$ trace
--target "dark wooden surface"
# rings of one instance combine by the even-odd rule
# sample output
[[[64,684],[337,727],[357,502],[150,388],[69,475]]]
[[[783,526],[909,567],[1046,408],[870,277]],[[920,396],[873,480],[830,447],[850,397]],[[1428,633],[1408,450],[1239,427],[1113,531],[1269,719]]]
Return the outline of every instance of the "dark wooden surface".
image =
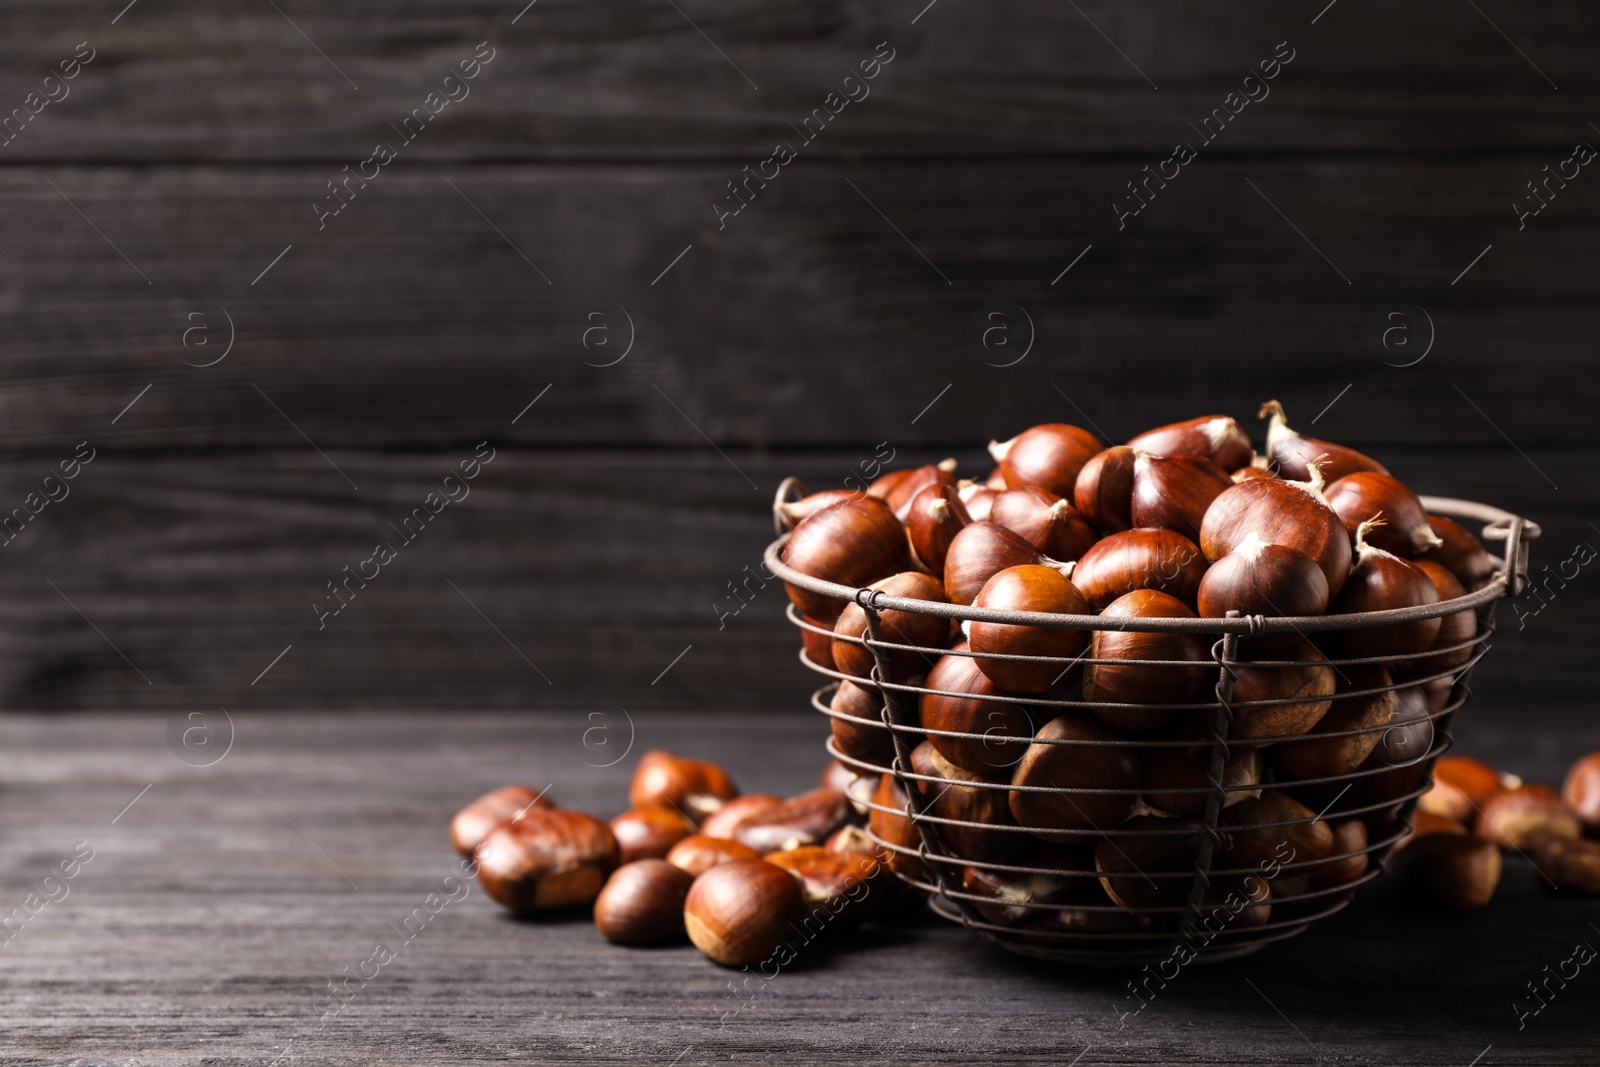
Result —
[[[655,745],[723,760],[746,789],[802,790],[820,767],[821,716],[751,707],[733,731],[724,716],[670,715],[638,721],[629,756],[607,770],[582,763],[586,708],[558,708],[532,716],[237,714],[232,751],[208,769],[179,763],[165,743],[170,720],[161,713],[0,717],[1,903],[14,907],[82,840],[95,850],[62,899],[47,906],[4,948],[0,1001],[5,1064],[527,1063],[702,1064],[720,1062],[1207,1064],[1593,1064],[1597,1054],[1595,975],[1583,971],[1519,1032],[1513,1001],[1580,942],[1599,943],[1600,903],[1550,897],[1522,861],[1509,862],[1502,892],[1486,910],[1453,918],[1413,910],[1386,881],[1309,933],[1240,962],[1186,970],[1122,1029],[1128,972],[1088,973],[1025,963],[933,919],[812,949],[750,1000],[729,990],[731,976],[688,947],[635,952],[606,945],[586,920],[512,922],[475,887],[425,926],[335,1019],[320,1024],[317,997],[345,966],[354,970],[453,869],[445,826],[457,804],[514,779],[606,816],[620,809],[631,763]],[[1485,701],[1463,715],[1457,748],[1549,781],[1577,749],[1600,747],[1600,734],[1585,704],[1546,710],[1554,732],[1526,731],[1515,706]],[[614,719],[612,741],[627,743],[626,723]]]

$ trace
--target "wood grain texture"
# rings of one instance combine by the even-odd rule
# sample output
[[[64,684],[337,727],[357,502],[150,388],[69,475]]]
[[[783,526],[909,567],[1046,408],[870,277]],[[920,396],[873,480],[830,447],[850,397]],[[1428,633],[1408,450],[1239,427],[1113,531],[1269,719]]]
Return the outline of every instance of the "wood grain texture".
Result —
[[[209,769],[184,766],[165,747],[166,716],[142,714],[0,718],[0,840],[11,859],[0,873],[0,902],[17,904],[82,840],[95,850],[63,899],[49,905],[5,945],[0,1011],[7,1020],[6,1055],[12,1063],[196,1064],[475,1063],[784,1063],[848,1058],[851,1063],[1030,1063],[1258,1065],[1317,1061],[1467,1065],[1492,1043],[1494,1064],[1591,1064],[1597,1048],[1588,993],[1575,981],[1520,1032],[1511,1005],[1525,984],[1593,938],[1600,903],[1550,897],[1514,857],[1499,895],[1486,910],[1455,918],[1416,911],[1384,880],[1311,932],[1242,961],[1186,971],[1119,1029],[1130,972],[1063,971],[1018,960],[933,919],[810,946],[796,965],[743,999],[728,987],[733,976],[687,947],[633,952],[604,944],[586,918],[512,922],[474,886],[404,943],[397,927],[454,868],[445,826],[456,806],[507,780],[547,786],[563,804],[609,815],[620,809],[630,766],[646,746],[659,746],[723,761],[746,789],[803,790],[819,767],[820,717],[752,708],[737,720],[701,715],[662,717],[641,728],[631,756],[605,771],[581,764],[565,743],[584,718],[576,707],[533,716],[238,715],[234,750]],[[1580,703],[1497,724],[1485,715],[1462,720],[1458,747],[1538,780],[1552,780],[1577,748],[1600,746],[1600,734]],[[399,952],[331,1022],[320,1023],[317,996],[382,942]]]
[[[1296,57],[1228,141],[1232,152],[1443,151],[1567,146],[1586,136],[1596,76],[1583,48],[1598,30],[1595,11],[1575,3],[1526,12],[1501,0],[1480,6],[1433,0],[1382,10],[1349,2],[1317,18],[1324,4],[1249,2],[1198,11],[1176,0],[1072,5],[1016,0],[995,7],[903,0],[888,2],[701,0],[675,5],[638,1],[470,0],[442,9],[419,0],[222,5],[196,0],[140,4],[111,26],[111,15],[33,0],[7,6],[0,46],[5,108],[16,106],[85,37],[100,51],[63,102],[49,105],[5,153],[12,158],[87,162],[316,159],[354,162],[484,39],[499,53],[458,108],[452,104],[416,150],[425,158],[457,160],[682,159],[748,155],[768,148],[887,40],[896,54],[860,105],[847,107],[820,150],[836,156],[1147,152],[1169,149],[1286,41]]]
[[[1574,187],[1519,233],[1509,203],[1542,156],[1467,160],[1197,160],[1120,233],[1109,205],[1139,168],[1131,161],[794,164],[720,233],[710,206],[729,168],[476,166],[465,172],[396,163],[319,232],[311,206],[327,168],[5,169],[0,176],[12,253],[0,260],[7,342],[0,356],[0,419],[8,452],[55,453],[99,432],[148,384],[153,387],[117,425],[119,440],[139,449],[302,446],[418,450],[479,440],[477,426],[509,419],[548,384],[551,395],[507,436],[514,443],[565,448],[718,444],[757,448],[875,442],[893,425],[903,441],[978,443],[1045,419],[1089,420],[1117,439],[1181,415],[1220,409],[1251,420],[1260,401],[1278,394],[1303,426],[1353,382],[1328,431],[1371,444],[1504,443],[1496,425],[1523,449],[1595,443],[1600,426],[1572,375],[1594,348],[1589,303],[1600,249],[1600,200]],[[1372,343],[1373,321],[1395,297],[1423,305],[1437,335],[1429,357],[1410,367],[1388,366]],[[986,352],[973,340],[992,301],[1020,304],[1036,338],[1020,363],[1025,323],[1013,312],[1014,347]],[[612,348],[583,346],[597,320],[609,325]],[[956,387],[925,419],[909,423],[949,383]],[[228,335],[224,310],[234,324],[235,349],[214,368]]]
[[[538,709],[582,703],[643,716],[666,710],[801,709],[818,680],[797,663],[798,635],[782,616],[786,599],[778,583],[745,586],[745,608],[729,589],[756,572],[772,533],[767,507],[781,477],[797,473],[817,489],[840,484],[866,453],[718,454],[710,450],[556,454],[503,449],[472,484],[470,497],[445,509],[406,545],[397,528],[470,450],[427,456],[330,451],[337,470],[303,442],[298,451],[120,458],[110,445],[4,551],[0,589],[10,609],[0,615],[0,706],[16,709],[192,708]],[[1383,458],[1413,484],[1440,495],[1479,498],[1543,522],[1546,538],[1533,546],[1534,567],[1560,564],[1581,540],[1600,545],[1583,481],[1587,452],[1540,453],[1541,466],[1566,489],[1555,494],[1509,445],[1495,449],[1391,450]],[[1599,637],[1600,580],[1586,568],[1520,629],[1512,607],[1501,607],[1502,631],[1474,683],[1489,698],[1532,707],[1590,691],[1589,651]],[[399,550],[368,587],[342,586],[354,598],[321,629],[313,604],[338,607],[327,586],[369,557],[381,539]],[[12,462],[0,467],[0,489],[18,503],[47,471],[40,464]],[[938,452],[906,450],[909,462],[937,460]],[[509,419],[479,431],[495,441]],[[964,468],[975,468],[980,456],[959,452]]]

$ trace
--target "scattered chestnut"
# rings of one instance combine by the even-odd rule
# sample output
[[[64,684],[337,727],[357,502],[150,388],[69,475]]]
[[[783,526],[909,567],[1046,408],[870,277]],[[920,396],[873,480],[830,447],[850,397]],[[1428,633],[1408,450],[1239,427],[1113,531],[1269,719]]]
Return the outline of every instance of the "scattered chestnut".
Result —
[[[1244,740],[1301,735],[1311,729],[1327,712],[1336,689],[1335,672],[1322,653],[1306,639],[1300,637],[1296,642],[1285,647],[1257,651],[1236,668],[1230,703],[1234,715],[1229,737]]]
[[[1110,535],[1098,542],[1078,559],[1071,575],[1073,582],[1096,610],[1102,610],[1114,600],[1137,589],[1161,590],[1193,608],[1207,561],[1193,541],[1171,530],[1139,528]]]
[[[1083,467],[1075,483],[1072,498],[1075,506],[1085,519],[1103,535],[1119,532],[1132,528],[1131,505],[1133,482],[1134,449],[1127,446],[1114,446],[1095,455]]]
[[[915,646],[907,649],[885,649],[891,668],[891,681],[902,681],[913,675],[926,674],[943,650],[950,633],[950,621],[941,616],[885,609],[879,612],[880,639],[887,643]],[[860,641],[867,633],[867,615],[859,603],[851,602],[841,612],[835,625],[832,652],[834,663],[840,672],[864,679],[869,678],[876,661],[873,650]],[[941,603],[949,602],[939,581],[925,574],[909,570],[875,582],[869,588],[891,596]]]
[[[1141,707],[1094,707],[1089,709],[1096,717],[1119,729],[1147,729],[1172,719],[1182,711],[1161,705],[1187,703],[1215,672],[1209,657],[1209,642],[1205,634],[1192,633],[1097,629],[1092,631],[1091,648],[1092,661],[1084,666],[1082,691],[1085,701],[1145,706]],[[1118,598],[1104,608],[1102,618],[1195,618],[1194,613],[1174,596],[1156,590],[1137,589]],[[1101,660],[1160,661],[1156,663],[1106,663]]]
[[[1399,706],[1399,701],[1389,672],[1381,666],[1348,665],[1341,673],[1336,685],[1335,696],[1325,714],[1306,732],[1271,748],[1273,763],[1297,779],[1317,779],[1349,774],[1361,766],[1379,745]]]
[[[756,809],[729,825],[717,829],[728,837],[763,853],[819,844],[851,819],[853,810],[846,794],[838,790],[818,788],[771,806]]]
[[[893,758],[895,750],[892,733],[882,722],[883,699],[880,690],[843,681],[830,702],[832,735],[836,749],[850,759],[879,766],[887,765]]]
[[[933,820],[928,824],[951,853],[966,859],[984,862],[1005,862],[1024,849],[1030,841],[1027,835],[1011,830],[994,828],[1014,826],[1008,805],[1007,777],[976,774],[958,767],[942,757],[929,743],[923,742],[911,753],[911,772],[936,781],[912,780],[923,800],[923,814]]]
[[[1356,450],[1315,438],[1303,437],[1288,427],[1284,411],[1278,400],[1268,400],[1261,409],[1258,417],[1271,417],[1267,434],[1267,457],[1277,465],[1280,476],[1287,479],[1307,480],[1313,462],[1320,462],[1323,476],[1330,481],[1358,471],[1388,472],[1381,464]]]
[[[1564,804],[1559,794],[1544,785],[1525,784],[1491,795],[1483,804],[1475,829],[1477,836],[1506,848],[1529,854],[1550,838],[1576,839],[1582,836],[1582,827],[1578,819]]]
[[[850,787],[860,776],[858,772],[845,765],[837,759],[830,759],[819,774],[818,785],[822,788],[848,793]]]
[[[1535,865],[1543,877],[1557,889],[1590,894],[1600,894],[1600,842],[1581,839],[1549,838],[1540,845],[1535,856]]]
[[[764,857],[766,861],[787,871],[798,880],[808,903],[826,905],[833,914],[855,917],[865,910],[861,906],[875,889],[880,864],[871,854],[858,851],[837,851],[818,846],[804,846],[775,852]]]
[[[1339,596],[1351,568],[1352,554],[1350,537],[1338,515],[1329,507],[1322,492],[1322,475],[1314,463],[1310,482],[1275,479],[1250,479],[1233,485],[1217,496],[1207,511],[1201,526],[1199,544],[1207,560],[1214,562],[1234,551],[1252,534],[1261,542],[1292,548],[1310,557],[1324,573],[1331,598]]]
[[[452,820],[450,832],[452,845],[461,854],[470,856],[491,830],[530,808],[551,808],[556,805],[542,794],[523,786],[509,785],[492,791],[481,796],[458,811]]]
[[[1062,497],[1071,496],[1079,473],[1088,460],[1103,449],[1101,443],[1089,432],[1068,424],[1054,423],[1035,426],[1005,442],[990,442],[989,449],[1008,488],[1038,486]]]
[[[989,520],[1020,535],[1044,555],[1060,561],[1076,560],[1099,539],[1093,527],[1080,516],[1070,501],[1035,485],[1002,491],[992,502]]]
[[[1375,471],[1358,471],[1331,481],[1325,492],[1328,503],[1340,517],[1351,536],[1355,537],[1362,523],[1382,513],[1387,524],[1370,532],[1367,540],[1376,547],[1405,558],[1413,558],[1431,549],[1442,547],[1443,542],[1431,529],[1426,511],[1417,495],[1392,475]]]
[[[1483,805],[1493,794],[1521,785],[1520,779],[1504,775],[1481,761],[1462,756],[1441,756],[1432,769],[1433,785],[1418,801],[1419,810],[1464,823],[1470,823],[1475,820]]]
[[[956,488],[949,485],[931,485],[923,488],[908,506],[906,521],[908,534],[914,555],[935,577],[942,579],[946,554],[950,543],[958,532],[973,521]]]
[[[666,862],[691,874],[697,876],[716,866],[741,860],[761,859],[761,853],[736,841],[709,837],[703,834],[695,834],[675,844],[666,856]]]
[[[976,666],[996,685],[1016,693],[1046,693],[1071,664],[1065,662],[1037,662],[990,658],[995,655],[1051,657],[1065,661],[1077,656],[1088,642],[1084,630],[973,621],[967,624],[970,650],[981,655],[975,659]],[[1010,567],[995,574],[984,585],[972,603],[977,608],[1085,616],[1092,613],[1089,604],[1070,580],[1049,566],[1025,565]]]
[[[1318,819],[1317,813],[1278,789],[1263,790],[1261,797],[1244,801],[1227,810],[1224,816],[1228,855],[1239,868],[1254,868],[1271,861],[1286,863],[1326,859],[1333,849],[1334,835],[1327,823]],[[1281,852],[1285,845],[1289,846],[1290,854]]]
[[[945,558],[944,586],[950,602],[958,604],[971,604],[983,586],[992,576],[1010,567],[1022,565],[1046,565],[1061,568],[1066,566],[1044,556],[1022,536],[992,521],[975,521],[962,529],[951,542]]]
[[[784,563],[805,575],[847,586],[858,587],[907,569],[910,548],[904,526],[885,503],[871,496],[855,498],[825,507],[796,525],[783,552]],[[790,599],[801,613],[824,623],[833,623],[846,605],[846,600],[814,593],[785,582]]]
[[[1198,589],[1197,608],[1202,617],[1223,618],[1233,609],[1246,616],[1258,615],[1270,618],[1324,615],[1330,603],[1326,576],[1314,560],[1295,549],[1263,542],[1253,530],[1230,552],[1207,569]],[[1254,638],[1257,648],[1294,643],[1294,635],[1262,635]]]
[[[805,901],[800,882],[787,871],[762,859],[732,861],[712,868],[696,878],[687,895],[682,916],[689,936],[695,946],[717,963],[734,967],[755,965],[770,957],[786,944],[805,914]]]
[[[1594,752],[1583,757],[1572,764],[1565,778],[1561,794],[1564,801],[1590,834],[1600,834],[1600,752]]]
[[[752,817],[775,808],[783,803],[783,798],[773,794],[761,793],[743,795],[727,802],[716,812],[703,821],[699,832],[709,837],[720,839],[733,839],[731,831],[735,826]]]
[[[1134,527],[1165,528],[1176,532],[1191,540],[1197,539],[1204,516],[1214,500],[1234,484],[1228,472],[1206,459],[1190,455],[1159,455],[1136,450],[1131,507],[1131,517]]]
[[[1396,855],[1395,872],[1422,900],[1453,911],[1468,911],[1484,906],[1492,898],[1500,879],[1503,864],[1499,851],[1491,842],[1467,835],[1438,833],[1414,838],[1405,850]]]
[[[1429,527],[1442,543],[1423,552],[1419,558],[1432,560],[1444,566],[1455,575],[1467,591],[1476,591],[1489,584],[1500,569],[1500,564],[1471,532],[1453,520],[1440,516],[1428,515]]]
[[[1236,420],[1228,416],[1214,415],[1191,419],[1159,427],[1140,434],[1128,442],[1128,447],[1164,456],[1190,456],[1207,460],[1227,472],[1250,463],[1253,453],[1249,436]]]
[[[1047,840],[1075,841],[1073,835],[1053,835],[1048,831],[1107,831],[1119,825],[1132,813],[1140,785],[1139,768],[1132,750],[1111,743],[1124,738],[1092,716],[1072,711],[1045,724],[1018,764],[1012,778],[1012,789],[1009,805],[1016,822]],[[1033,791],[1038,787],[1069,790],[1061,793]]]
[[[919,706],[921,724],[934,748],[955,765],[980,773],[1015,765],[1033,731],[1033,721],[1025,704],[989,698],[1011,695],[997,687],[970,656],[952,654],[941,657],[924,681]],[[953,737],[945,733],[973,734],[977,737]],[[958,644],[952,652],[966,651],[967,644]]]
[[[621,863],[626,865],[640,859],[663,859],[675,843],[696,832],[694,825],[675,810],[664,808],[648,808],[627,811],[611,820],[610,826],[619,846]]]
[[[1468,828],[1459,821],[1418,808],[1412,815],[1407,833],[1395,845],[1395,851],[1402,849],[1417,838],[1439,833],[1465,835],[1469,833]]]
[[[660,859],[644,858],[622,865],[613,873],[594,901],[594,921],[601,935],[615,944],[636,946],[660,944],[684,937],[684,903],[695,876]]]
[[[570,810],[530,808],[514,821],[499,825],[487,835],[476,851],[479,881],[491,898],[518,914],[591,903],[619,861],[619,845],[606,823],[588,814]]]
[[[681,758],[659,749],[646,752],[635,768],[630,786],[629,803],[632,809],[663,807],[677,810],[690,819],[701,820],[718,809],[725,801],[738,795],[737,787],[721,768],[707,761]]]

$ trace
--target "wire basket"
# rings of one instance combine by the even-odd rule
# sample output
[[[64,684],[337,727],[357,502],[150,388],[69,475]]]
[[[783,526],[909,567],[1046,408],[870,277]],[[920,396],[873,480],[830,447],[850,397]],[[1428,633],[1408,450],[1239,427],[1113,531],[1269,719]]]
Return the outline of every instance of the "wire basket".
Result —
[[[815,579],[783,564],[789,524],[775,511],[778,538],[764,552],[767,569],[787,584],[861,606],[867,625],[856,643],[870,649],[875,664],[867,680],[843,673],[801,648],[801,663],[832,680],[812,694],[814,708],[876,738],[880,759],[829,738],[828,753],[879,789],[854,798],[871,809],[870,835],[901,879],[925,892],[935,913],[973,929],[1011,952],[1042,959],[1109,966],[1171,959],[1214,961],[1245,956],[1346,907],[1359,887],[1378,876],[1396,843],[1408,834],[1415,801],[1430,787],[1433,763],[1450,747],[1452,719],[1469,697],[1468,678],[1494,631],[1494,606],[1501,597],[1520,594],[1528,574],[1528,542],[1540,536],[1538,524],[1490,506],[1456,499],[1422,497],[1428,513],[1482,524],[1482,540],[1505,545],[1494,578],[1474,592],[1427,607],[1309,617],[1132,618],[1015,612],[903,598]],[[971,650],[932,650],[884,639],[881,613],[889,610],[950,619],[1064,629],[1202,634],[1211,638],[1209,671],[1214,671],[1214,699],[1163,705],[1187,730],[1120,732],[1114,740],[1005,735],[923,728],[919,707],[925,697],[971,697],[894,671],[890,653],[973,657]],[[1241,672],[1303,669],[1319,661],[1264,659],[1250,653],[1263,637],[1321,635],[1449,616],[1474,611],[1475,633],[1455,644],[1395,656],[1328,656],[1324,662],[1346,681],[1379,665],[1403,677],[1388,684],[1342,688],[1338,699],[1423,697],[1425,714],[1347,729],[1277,736],[1235,736],[1240,716],[1290,705],[1304,697],[1247,700],[1234,697]],[[1077,746],[1073,759],[1098,746],[1127,753],[1141,769],[1137,787],[1014,784],[1008,771],[1041,744]],[[1094,659],[1087,653],[1076,659],[985,654],[983,658],[1058,664],[1066,681],[1043,696],[986,695],[983,702],[1025,714],[1034,727],[1058,716],[1117,714],[1130,706],[1078,699],[1077,672],[1093,666],[1195,667],[1192,661]],[[1123,797],[1135,816],[1124,823],[1053,829],[955,817],[944,799],[952,791],[983,810],[1006,812],[1010,798],[1070,803],[1079,814],[1096,798]],[[993,761],[993,773],[958,779],[919,771],[914,752],[931,735],[948,743],[993,744],[1006,758]],[[1347,740],[1374,753],[1348,773],[1293,778],[1275,766],[1286,746]],[[1192,785],[1161,784],[1162,808],[1153,807],[1145,768],[1182,750]],[[845,716],[830,701],[843,681],[862,685],[880,706],[877,720]],[[787,614],[816,650],[835,637],[832,629],[801,617],[791,603]],[[1274,766],[1240,783],[1230,772],[1236,759]],[[803,486],[793,477],[780,486],[775,504],[802,496]],[[1336,832],[1337,852],[1318,846]],[[1263,858],[1261,845],[1282,840]]]

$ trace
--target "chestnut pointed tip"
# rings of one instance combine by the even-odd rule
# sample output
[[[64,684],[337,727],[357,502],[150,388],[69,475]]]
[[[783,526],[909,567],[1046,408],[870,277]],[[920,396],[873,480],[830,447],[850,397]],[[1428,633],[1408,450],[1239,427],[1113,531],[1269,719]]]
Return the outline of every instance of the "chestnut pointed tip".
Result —
[[[1270,399],[1263,403],[1258,413],[1258,418],[1266,418],[1270,417],[1276,422],[1286,424],[1286,415],[1282,405],[1277,399]]]
[[[1014,437],[1003,442],[991,440],[987,446],[987,450],[996,463],[1002,463],[1016,441],[1018,437]]]
[[[940,470],[946,472],[952,472],[956,470],[957,466],[957,460],[953,457],[948,457],[935,465]]]

